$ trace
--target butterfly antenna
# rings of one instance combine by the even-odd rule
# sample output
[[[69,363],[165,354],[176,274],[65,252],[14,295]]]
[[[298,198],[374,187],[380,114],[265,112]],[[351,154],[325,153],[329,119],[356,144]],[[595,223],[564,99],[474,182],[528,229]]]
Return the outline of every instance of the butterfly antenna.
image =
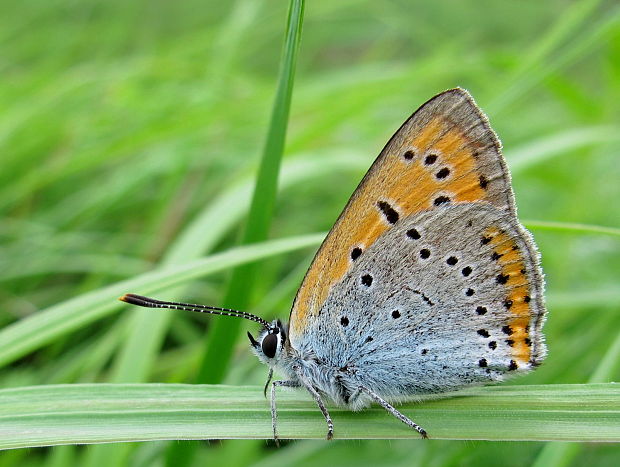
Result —
[[[161,308],[182,310],[219,315],[244,318],[261,324],[266,328],[270,327],[269,322],[253,314],[232,309],[185,303],[177,302],[162,301],[148,297],[132,294],[124,294],[119,300],[130,304],[148,308]]]

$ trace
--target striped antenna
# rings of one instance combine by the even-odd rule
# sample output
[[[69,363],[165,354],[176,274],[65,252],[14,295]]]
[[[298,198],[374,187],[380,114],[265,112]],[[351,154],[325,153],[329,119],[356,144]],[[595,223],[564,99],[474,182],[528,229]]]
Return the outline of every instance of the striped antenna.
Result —
[[[265,320],[253,314],[232,309],[177,302],[160,301],[160,300],[134,294],[124,294],[119,300],[130,304],[150,308],[161,308],[182,310],[219,315],[244,318],[261,324],[266,328],[270,328],[270,324]]]

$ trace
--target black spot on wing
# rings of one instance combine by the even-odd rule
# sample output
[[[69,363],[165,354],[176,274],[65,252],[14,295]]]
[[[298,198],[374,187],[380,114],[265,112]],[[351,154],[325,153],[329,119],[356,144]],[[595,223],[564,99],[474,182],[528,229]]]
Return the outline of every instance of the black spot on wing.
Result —
[[[499,284],[506,284],[511,276],[504,274],[500,273],[496,278],[496,282]]]
[[[440,196],[436,198],[435,197],[434,204],[435,206],[439,206],[444,204],[448,204],[450,202],[450,198],[446,196]]]
[[[361,277],[361,281],[364,286],[369,287],[371,286],[373,281],[373,277],[369,274],[366,274]]]
[[[437,179],[445,179],[450,174],[450,170],[447,167],[443,167],[445,168],[440,169],[435,175]]]
[[[417,240],[421,238],[421,236],[419,232],[414,228],[407,230],[406,234],[410,239]]]
[[[434,154],[430,154],[425,157],[424,162],[426,165],[430,165],[434,164],[437,160],[438,156]]]
[[[399,219],[399,215],[397,211],[393,209],[393,207],[388,203],[384,201],[380,201],[376,204],[385,217],[387,221],[391,224],[395,224]]]

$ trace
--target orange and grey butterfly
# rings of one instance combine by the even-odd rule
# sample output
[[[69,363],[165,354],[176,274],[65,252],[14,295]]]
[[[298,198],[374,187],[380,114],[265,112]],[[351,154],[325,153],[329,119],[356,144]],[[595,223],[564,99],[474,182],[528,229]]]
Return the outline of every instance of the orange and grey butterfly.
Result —
[[[290,378],[271,383],[272,428],[277,441],[275,391],[278,386],[305,387],[315,400],[328,423],[327,439],[333,436],[333,423],[321,396],[326,395],[338,404],[356,410],[375,402],[426,438],[426,431],[389,404],[412,399],[421,394],[448,391],[469,385],[502,380],[506,375],[529,370],[542,361],[546,353],[542,330],[545,314],[542,273],[537,251],[530,235],[518,222],[508,170],[498,141],[487,120],[468,93],[457,88],[435,96],[414,113],[393,136],[361,182],[316,255],[295,298],[288,327],[277,320],[270,323],[255,315],[228,309],[157,300],[130,294],[120,300],[145,307],[182,309],[242,318],[260,323],[264,328],[257,339],[247,333],[255,355],[270,367],[268,385],[275,368]]]
[[[442,209],[449,205],[482,202],[495,207],[516,224],[510,233],[496,225],[489,225],[484,237],[492,248],[506,280],[505,304],[509,304],[513,317],[505,326],[507,340],[512,343],[513,355],[519,366],[531,361],[540,360],[545,352],[541,342],[536,355],[531,354],[530,325],[535,316],[544,316],[544,304],[531,302],[533,294],[528,284],[533,284],[542,298],[542,275],[539,271],[537,256],[533,246],[528,251],[517,248],[514,236],[525,236],[529,245],[529,236],[518,224],[509,173],[501,151],[500,143],[484,115],[467,92],[461,89],[452,89],[433,97],[411,116],[388,142],[356,190],[317,253],[297,294],[290,316],[289,343],[294,347],[303,340],[306,333],[315,332],[314,324],[321,313],[330,313],[330,309],[323,309],[327,297],[353,267],[358,258],[399,222],[417,213]]]

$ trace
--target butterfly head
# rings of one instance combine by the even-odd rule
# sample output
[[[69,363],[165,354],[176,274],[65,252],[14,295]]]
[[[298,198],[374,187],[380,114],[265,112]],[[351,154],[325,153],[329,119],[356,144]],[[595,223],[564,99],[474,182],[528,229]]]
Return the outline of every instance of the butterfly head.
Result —
[[[263,363],[272,366],[277,363],[285,346],[287,335],[285,327],[280,320],[273,320],[260,334],[256,340],[249,331],[247,334],[254,352]]]

